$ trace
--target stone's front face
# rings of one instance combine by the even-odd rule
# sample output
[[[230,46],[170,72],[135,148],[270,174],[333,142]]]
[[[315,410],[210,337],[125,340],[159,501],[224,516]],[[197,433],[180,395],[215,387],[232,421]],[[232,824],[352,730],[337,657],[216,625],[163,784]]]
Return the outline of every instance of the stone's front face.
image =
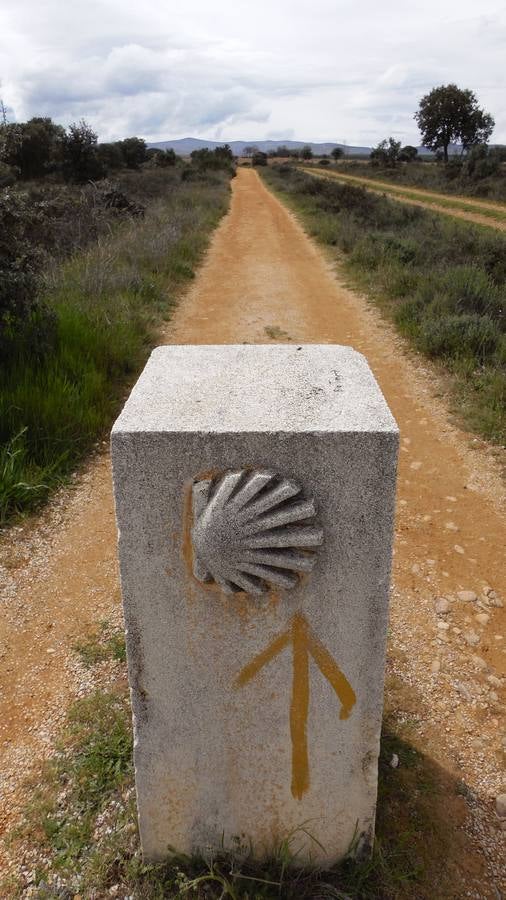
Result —
[[[308,549],[318,547],[323,542],[323,533],[313,522],[316,512],[314,500],[301,498],[301,487],[291,479],[276,476],[272,471],[239,470],[221,474],[213,479],[197,480],[192,489],[193,511],[192,543],[193,547],[193,573],[200,582],[214,582],[226,593],[245,592],[251,594],[262,594],[275,587],[290,589],[297,585],[300,573],[311,573],[316,557]]]
[[[260,855],[305,821],[327,854],[308,840],[302,854],[331,864],[345,854],[354,840],[363,853],[370,846],[374,828],[398,432],[364,358],[350,349],[333,346],[240,346],[162,347],[153,354],[112,432],[113,465],[129,670],[134,714],[136,779],[142,844],[147,859],[163,859],[170,845],[183,852],[230,843],[235,835],[245,836]]]

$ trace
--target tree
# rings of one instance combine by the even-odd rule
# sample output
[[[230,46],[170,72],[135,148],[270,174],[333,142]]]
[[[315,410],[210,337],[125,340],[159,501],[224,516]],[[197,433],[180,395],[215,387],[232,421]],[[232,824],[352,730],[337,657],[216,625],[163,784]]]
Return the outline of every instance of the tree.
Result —
[[[331,152],[331,155],[336,162],[344,157],[344,150],[340,147],[334,147]]]
[[[71,124],[63,140],[64,164],[64,172],[69,179],[81,182],[103,177],[104,173],[104,168],[97,155],[97,135],[89,125],[83,120],[79,122]]]
[[[436,152],[442,150],[445,163],[448,163],[448,149],[451,143],[460,142],[464,151],[474,144],[486,144],[493,130],[495,123],[491,115],[478,107],[478,99],[472,91],[459,89],[455,83],[434,88],[421,99],[418,110],[414,116],[422,135],[423,146]]]
[[[309,144],[305,145],[301,148],[300,155],[301,159],[305,160],[309,160],[313,158],[313,152],[311,147]]]
[[[129,137],[119,142],[125,164],[129,169],[138,169],[141,164],[146,161],[147,157],[146,153],[147,151],[146,143],[144,140],[137,137]]]
[[[255,152],[257,152],[258,149],[256,145],[248,145],[244,147],[244,155],[247,157],[252,157]]]
[[[416,147],[409,145],[405,145],[401,150],[398,157],[399,161],[404,162],[413,162],[416,158],[418,154],[418,151]]]
[[[56,167],[61,158],[61,152],[64,135],[64,128],[52,122],[51,118],[36,117],[24,123],[10,123],[1,126],[3,134],[2,145],[2,160],[17,170],[21,179],[40,178]]]
[[[107,171],[120,169],[124,167],[125,163],[124,157],[121,146],[121,141],[106,143],[98,143],[96,150],[97,158]]]
[[[392,137],[387,138],[382,141],[371,151],[370,156],[371,164],[378,166],[395,167],[399,160],[401,149],[401,143]]]
[[[268,166],[268,158],[267,154],[261,151],[258,151],[253,154],[252,161],[252,166]]]
[[[165,150],[158,150],[154,158],[157,167],[168,167],[175,166],[178,158],[173,148],[169,148]]]

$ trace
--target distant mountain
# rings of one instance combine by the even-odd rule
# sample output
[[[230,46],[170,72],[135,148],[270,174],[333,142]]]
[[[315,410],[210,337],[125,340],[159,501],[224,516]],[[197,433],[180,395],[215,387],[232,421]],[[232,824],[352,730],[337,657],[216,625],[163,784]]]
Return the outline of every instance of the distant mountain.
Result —
[[[245,148],[254,146],[265,153],[276,149],[280,146],[285,146],[290,149],[298,150],[307,145],[311,146],[314,155],[330,154],[333,148],[337,147],[341,148],[346,156],[369,156],[372,148],[366,147],[350,146],[332,142],[316,143],[307,141],[271,140],[249,141],[223,141],[219,142],[188,137],[188,138],[147,143],[149,148],[167,149],[172,148],[178,155],[187,156],[194,150],[206,148],[211,150],[228,142],[235,156],[243,156]]]

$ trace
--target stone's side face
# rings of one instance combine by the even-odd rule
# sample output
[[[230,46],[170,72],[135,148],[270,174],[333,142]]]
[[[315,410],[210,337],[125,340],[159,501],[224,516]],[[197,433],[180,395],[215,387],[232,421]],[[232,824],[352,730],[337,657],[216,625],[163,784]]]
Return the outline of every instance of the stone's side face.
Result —
[[[269,851],[274,842],[306,821],[327,854],[306,840],[304,853],[330,864],[344,855],[355,838],[362,853],[371,845],[374,827],[398,436],[395,424],[364,358],[349,348],[335,346],[243,345],[166,347],[155,350],[112,431],[113,468],[129,670],[134,715],[136,779],[142,844],[147,859],[163,859],[170,845],[184,852],[231,842],[236,834],[251,839],[258,855]]]

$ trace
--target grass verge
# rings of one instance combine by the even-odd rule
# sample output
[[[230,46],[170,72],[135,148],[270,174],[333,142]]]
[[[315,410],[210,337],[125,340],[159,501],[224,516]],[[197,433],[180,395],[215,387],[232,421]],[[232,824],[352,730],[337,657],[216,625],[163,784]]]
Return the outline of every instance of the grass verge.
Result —
[[[481,202],[500,205],[506,203],[506,181],[504,169],[500,168],[494,173],[482,178],[483,172],[479,174],[480,165],[484,164],[479,162],[475,174],[470,174],[468,165],[461,160],[454,159],[447,165],[428,162],[416,162],[398,165],[394,167],[374,166],[368,161],[348,160],[337,163],[337,168],[351,175],[378,180],[407,188],[411,187],[450,196],[468,196]]]
[[[482,200],[479,205],[468,202],[457,197],[450,197],[420,189],[416,192],[410,191],[409,187],[404,187],[375,180],[373,175],[365,176],[352,176],[337,170],[330,171],[313,167],[307,172],[314,171],[315,174],[340,181],[362,186],[374,191],[390,195],[393,199],[397,198],[418,203],[424,203],[442,208],[451,214],[452,211],[463,212],[490,218],[491,227],[496,223],[502,225],[506,224],[506,206],[503,210],[497,205],[487,205]]]
[[[211,172],[186,181],[178,168],[139,176],[150,179],[147,210],[144,218],[130,218],[98,242],[45,272],[42,289],[44,305],[55,318],[55,339],[51,351],[41,357],[20,355],[2,373],[0,388],[0,523],[41,503],[53,488],[64,479],[113,418],[126,382],[142,365],[161,321],[168,318],[182,289],[193,276],[213,230],[228,206],[229,173]]]
[[[28,787],[32,795],[21,825],[11,837],[11,852],[19,861],[23,874],[1,883],[0,894],[11,898],[29,896],[44,900],[57,897],[81,897],[93,900],[109,897],[154,900],[169,898],[257,900],[345,900],[349,898],[376,900],[418,900],[456,897],[462,858],[471,850],[461,826],[466,802],[459,784],[406,740],[392,717],[385,722],[379,766],[379,795],[376,842],[371,860],[358,864],[350,858],[328,870],[297,864],[301,839],[311,846],[311,823],[305,823],[279,840],[268,858],[259,862],[245,837],[234,839],[215,854],[186,856],[174,852],[162,865],[149,865],[142,861],[137,830],[133,776],[130,713],[123,662],[122,637],[106,624],[76,650],[87,665],[115,664],[118,679],[105,690],[98,690],[74,704],[69,713],[66,729],[53,757]],[[398,764],[392,768],[394,753]],[[389,685],[392,696],[396,686]]]
[[[268,184],[301,215],[310,234],[324,245],[337,248],[344,256],[344,266],[354,285],[364,291],[395,323],[400,331],[418,351],[438,362],[451,377],[456,410],[470,428],[500,445],[506,441],[506,238],[499,233],[464,223],[372,193],[361,187],[311,176],[286,164],[267,169],[261,173]]]

